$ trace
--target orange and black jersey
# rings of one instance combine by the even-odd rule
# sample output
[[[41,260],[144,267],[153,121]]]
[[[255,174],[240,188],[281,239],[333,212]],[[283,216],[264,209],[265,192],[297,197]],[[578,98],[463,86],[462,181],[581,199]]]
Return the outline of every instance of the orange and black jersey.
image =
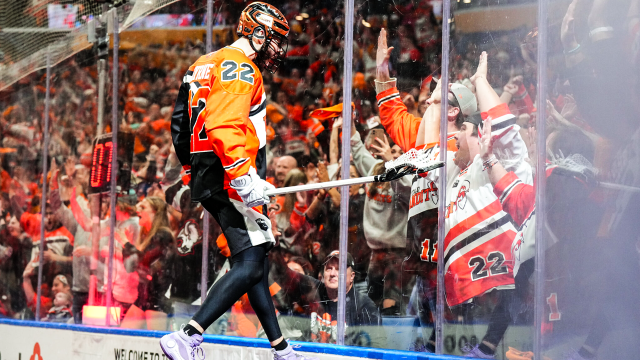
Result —
[[[436,242],[437,244],[438,207],[439,193],[436,181],[419,176],[415,176],[412,182],[409,215],[407,231],[407,237],[411,243],[411,258],[419,262],[411,262],[416,269],[423,272],[429,272],[435,269],[437,259]],[[393,87],[377,94],[381,122],[393,140],[405,152],[412,148],[420,149],[433,147],[438,144],[427,144],[416,147],[417,134],[422,119],[411,115],[402,101],[397,87]],[[447,151],[452,153],[457,151],[454,133],[447,136]],[[440,151],[432,155],[437,158]]]
[[[394,86],[393,88],[377,93],[377,97],[381,123],[394,142],[405,152],[416,147],[416,141],[419,127],[422,119],[414,116],[409,113],[406,107],[400,98],[399,90]]]
[[[220,50],[200,57],[189,69],[183,79],[172,117],[171,127],[173,143],[178,157],[183,166],[190,167],[192,179],[190,184],[193,201],[200,201],[219,191],[228,190],[230,198],[240,199],[229,185],[230,180],[246,174],[251,166],[256,168],[258,175],[264,180],[266,173],[266,96],[264,92],[262,75],[256,65],[238,48],[228,46]]]

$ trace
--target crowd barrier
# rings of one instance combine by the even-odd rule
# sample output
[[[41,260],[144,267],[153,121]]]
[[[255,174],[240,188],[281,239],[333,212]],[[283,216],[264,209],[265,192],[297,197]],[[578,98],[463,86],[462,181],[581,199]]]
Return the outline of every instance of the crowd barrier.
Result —
[[[167,332],[158,331],[114,329],[61,324],[0,319],[0,360],[156,360],[167,360],[158,344],[158,339]],[[454,360],[462,358],[404,351],[376,349],[311,343],[292,342],[293,346],[300,352],[312,354],[322,360],[398,359],[409,360]],[[205,335],[203,346],[207,359],[242,360],[263,360],[272,359],[268,341],[264,339],[243,338],[226,336]]]

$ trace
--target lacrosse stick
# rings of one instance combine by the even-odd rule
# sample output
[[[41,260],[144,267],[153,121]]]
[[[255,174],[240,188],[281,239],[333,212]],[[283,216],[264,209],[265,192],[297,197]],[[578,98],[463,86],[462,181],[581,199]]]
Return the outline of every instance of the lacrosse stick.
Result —
[[[419,150],[411,149],[397,159],[385,163],[386,172],[379,175],[348,179],[301,185],[275,189],[267,191],[265,195],[271,197],[296,192],[307,191],[362,184],[378,182],[387,182],[402,178],[407,175],[425,173],[444,166],[444,162],[436,160],[436,156],[431,156],[433,148],[425,150]]]
[[[567,157],[563,156],[562,151],[557,155],[550,154],[550,159],[552,164],[557,166],[557,170],[563,174],[578,177],[590,184],[606,189],[627,192],[640,192],[640,188],[631,186],[614,183],[597,181],[598,172],[588,160],[579,154],[573,154]]]

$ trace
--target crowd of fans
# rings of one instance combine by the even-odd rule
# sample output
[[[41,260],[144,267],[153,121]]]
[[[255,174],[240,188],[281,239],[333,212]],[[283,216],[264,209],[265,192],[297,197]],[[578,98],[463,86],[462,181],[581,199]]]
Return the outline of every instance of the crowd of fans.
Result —
[[[99,262],[96,274],[98,294],[94,304],[104,305],[108,288],[114,305],[122,308],[121,326],[164,330],[175,325],[171,317],[199,302],[203,237],[210,240],[208,286],[224,273],[229,250],[217,224],[211,219],[209,234],[203,234],[203,207],[190,201],[190,192],[180,175],[180,165],[172,149],[170,126],[173,105],[185,70],[205,51],[202,43],[188,39],[175,45],[166,43],[120,51],[119,130],[133,134],[132,190],[119,189],[115,212],[114,257],[109,271],[110,208],[108,196],[99,201],[89,193],[92,141],[99,132],[111,132],[111,96],[107,96],[103,129],[99,129],[97,95],[98,77],[95,57],[87,50],[52,68],[48,172],[42,175],[43,125],[45,81],[42,71],[27,77],[0,94],[0,213],[0,317],[82,322],[82,308],[89,300],[93,216],[99,216]],[[289,1],[280,4],[292,27],[287,61],[276,74],[264,73],[267,102],[268,180],[278,187],[329,181],[340,177],[341,118],[313,111],[342,104],[343,44],[344,24],[341,11],[327,1],[308,3]],[[353,47],[354,56],[353,73],[354,131],[350,177],[381,173],[381,162],[397,158],[402,152],[382,131],[373,81],[376,74],[376,41],[380,27],[390,28],[391,67],[398,80],[401,97],[409,113],[421,118],[430,91],[431,79],[440,75],[441,28],[430,2],[422,0],[385,7],[375,2],[358,9]],[[271,291],[285,337],[309,341],[331,342],[335,340],[337,285],[336,251],[339,247],[340,189],[331,189],[278,196],[268,209],[281,235],[278,247],[271,252]],[[405,315],[415,311],[408,307],[413,285],[395,269],[406,255],[406,225],[392,227],[406,219],[411,185],[401,179],[381,187],[356,185],[349,189],[348,288],[350,298],[347,320],[349,327],[381,325],[381,315]],[[451,80],[472,87],[470,80],[482,50],[489,55],[489,81],[516,116],[530,150],[534,147],[528,129],[535,119],[536,54],[535,31],[520,29],[507,32],[454,35],[449,74]],[[594,140],[601,137],[585,125],[580,106],[588,106],[565,82],[571,75],[561,72],[550,75],[558,80],[547,108],[554,128],[579,128]],[[246,296],[233,306],[222,327],[213,327],[219,332],[255,337],[262,333]],[[231,25],[226,36],[215,39],[214,50],[232,42],[234,22],[244,3],[226,4],[218,22]],[[364,339],[353,330],[347,344],[387,347],[382,332]],[[44,224],[45,252],[40,254],[42,182],[47,182],[47,200]],[[163,11],[200,12],[197,2],[181,1]],[[41,257],[43,261],[41,311],[36,315],[36,290]],[[565,54],[576,52],[563,27],[562,39],[552,36],[552,43],[565,45]],[[382,218],[375,205],[393,202],[394,210]],[[579,64],[567,54],[567,66]],[[106,284],[109,272],[113,282]],[[98,210],[90,209],[98,201]]]

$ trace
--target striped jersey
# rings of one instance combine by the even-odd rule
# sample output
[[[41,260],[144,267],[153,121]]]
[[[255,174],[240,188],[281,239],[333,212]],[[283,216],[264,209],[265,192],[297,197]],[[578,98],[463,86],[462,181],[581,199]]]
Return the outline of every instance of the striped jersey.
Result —
[[[240,201],[239,197],[229,185],[230,180],[246,174],[252,165],[263,180],[266,176],[266,97],[263,86],[262,76],[257,66],[239,48],[228,46],[215,52],[204,55],[191,65],[183,79],[174,110],[171,123],[172,137],[177,156],[182,164],[190,166],[192,179],[190,185],[194,202],[202,200],[219,191],[227,190],[230,197]]]
[[[511,253],[511,248],[517,232],[510,215],[506,213],[494,191],[480,155],[477,155],[466,169],[461,169],[453,163],[452,156],[448,156],[447,167],[447,184],[445,214],[445,229],[444,250],[440,252],[445,264],[445,290],[448,306],[455,306],[495,289],[512,288],[514,284],[514,260]],[[507,171],[512,171],[525,183],[532,184],[532,171],[530,165],[524,160],[528,157],[526,146],[519,134],[519,127],[515,122],[515,117],[510,113],[506,104],[500,104],[484,115],[492,119],[492,135],[494,139],[494,152]],[[427,174],[426,179],[437,181],[440,171],[435,171]]]

